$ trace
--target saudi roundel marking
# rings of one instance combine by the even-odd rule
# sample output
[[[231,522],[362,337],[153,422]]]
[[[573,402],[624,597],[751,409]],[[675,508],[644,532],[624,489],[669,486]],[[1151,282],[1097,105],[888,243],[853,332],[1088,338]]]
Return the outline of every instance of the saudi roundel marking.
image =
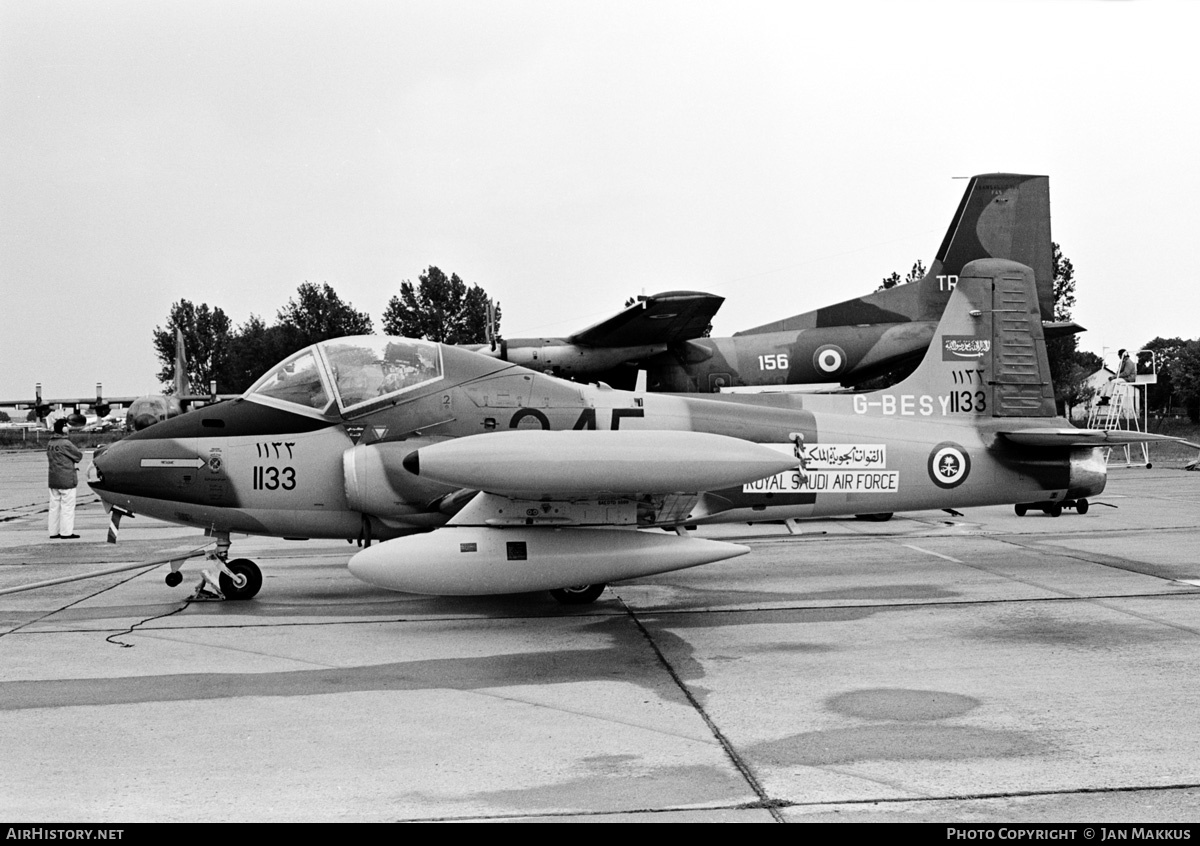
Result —
[[[942,488],[955,488],[968,478],[970,470],[970,458],[966,451],[960,445],[950,442],[943,442],[934,447],[930,455],[927,466],[929,475],[934,484]]]
[[[846,359],[844,351],[836,345],[828,344],[820,347],[815,351],[813,359],[814,365],[819,372],[826,374],[836,374],[843,369]]]

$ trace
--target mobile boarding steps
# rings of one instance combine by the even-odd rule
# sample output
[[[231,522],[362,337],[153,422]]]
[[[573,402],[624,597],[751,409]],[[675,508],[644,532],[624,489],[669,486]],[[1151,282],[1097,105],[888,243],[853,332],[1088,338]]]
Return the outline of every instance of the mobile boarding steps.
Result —
[[[1138,417],[1139,404],[1144,407],[1144,392],[1140,404],[1136,392],[1138,388],[1144,388],[1143,384],[1126,382],[1118,379],[1108,383],[1090,412],[1087,427],[1091,429],[1111,430],[1144,431]],[[1141,466],[1151,468],[1148,443],[1144,442],[1136,445],[1127,444],[1117,447],[1103,447],[1107,465],[1128,467]],[[1141,452],[1141,462],[1133,461],[1133,454],[1138,448]],[[1123,453],[1124,462],[1120,460]]]

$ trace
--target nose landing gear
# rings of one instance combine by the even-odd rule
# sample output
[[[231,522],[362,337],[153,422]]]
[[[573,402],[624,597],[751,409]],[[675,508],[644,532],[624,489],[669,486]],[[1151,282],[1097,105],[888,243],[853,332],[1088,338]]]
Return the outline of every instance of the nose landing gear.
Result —
[[[263,581],[261,570],[252,560],[243,558],[228,561],[230,545],[229,533],[216,532],[217,545],[215,550],[208,554],[207,559],[216,563],[216,573],[204,568],[201,572],[201,579],[192,598],[199,600],[247,600],[252,598],[260,591]],[[180,571],[183,559],[171,562],[171,571],[165,576],[165,583],[170,587],[175,587],[182,583],[183,575]]]

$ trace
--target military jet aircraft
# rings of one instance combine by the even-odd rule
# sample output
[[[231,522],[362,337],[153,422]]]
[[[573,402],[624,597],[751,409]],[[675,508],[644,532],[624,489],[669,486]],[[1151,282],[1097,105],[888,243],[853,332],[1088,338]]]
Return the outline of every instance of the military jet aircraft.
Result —
[[[750,386],[840,383],[850,386],[918,359],[930,342],[938,319],[965,264],[977,259],[1002,257],[1034,268],[1042,321],[1053,321],[1053,261],[1047,176],[996,173],[972,176],[931,267],[921,280],[848,300],[721,338],[702,337],[724,298],[695,292],[671,292],[646,298],[605,321],[566,338],[522,338],[472,349],[534,369],[579,381],[603,381],[615,387],[634,387],[638,368],[646,370],[646,386],[651,391],[705,393]],[[1053,323],[1046,328],[1050,336],[1081,331],[1074,323]],[[836,280],[833,286],[846,288],[845,280]]]
[[[398,337],[364,336],[330,339],[304,349],[264,374],[241,398],[208,406],[142,430],[95,454],[92,487],[115,513],[135,513],[202,528],[216,539],[217,576],[205,578],[228,599],[252,598],[263,583],[259,567],[247,559],[228,560],[232,534],[242,533],[295,538],[346,538],[366,545],[348,563],[353,575],[388,590],[448,595],[489,594],[549,589],[562,602],[591,602],[609,581],[645,576],[743,554],[746,547],[687,536],[687,526],[998,504],[1076,501],[1102,492],[1107,470],[1096,446],[1160,438],[1138,433],[1076,429],[1056,416],[1033,271],[1012,261],[982,260],[965,266],[921,365],[909,379],[885,391],[860,393],[675,396],[580,385],[455,347]],[[175,562],[167,584],[183,580]]]

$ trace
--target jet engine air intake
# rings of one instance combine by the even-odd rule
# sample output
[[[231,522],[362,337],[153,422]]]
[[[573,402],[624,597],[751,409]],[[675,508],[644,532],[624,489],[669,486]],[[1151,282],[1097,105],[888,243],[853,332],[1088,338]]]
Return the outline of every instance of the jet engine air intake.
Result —
[[[414,475],[403,467],[403,459],[415,450],[437,442],[433,439],[425,438],[402,441],[356,446],[343,452],[343,464],[345,491],[350,507],[359,512],[385,519],[400,518],[424,512],[418,503],[433,503],[458,488]]]

